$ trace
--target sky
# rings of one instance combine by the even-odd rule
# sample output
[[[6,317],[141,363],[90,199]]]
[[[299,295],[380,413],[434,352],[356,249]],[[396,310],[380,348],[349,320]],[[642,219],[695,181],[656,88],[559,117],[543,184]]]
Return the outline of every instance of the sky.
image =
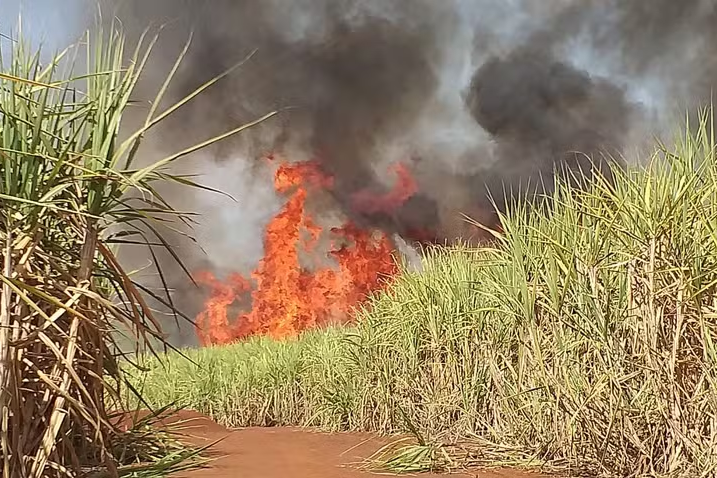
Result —
[[[0,32],[3,36],[3,46],[6,46],[6,36],[15,36],[20,18],[25,39],[31,42],[34,47],[41,46],[51,52],[60,50],[72,43],[76,40],[77,33],[82,21],[89,12],[84,8],[87,4],[80,0],[0,0]]]

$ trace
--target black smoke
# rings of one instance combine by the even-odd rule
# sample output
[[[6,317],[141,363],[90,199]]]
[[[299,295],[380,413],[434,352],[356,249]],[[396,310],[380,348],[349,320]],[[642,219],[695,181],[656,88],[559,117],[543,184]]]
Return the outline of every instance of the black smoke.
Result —
[[[471,177],[471,182],[484,181],[494,193],[504,185],[517,193],[531,194],[530,186],[550,186],[553,172],[566,168],[589,175],[594,167],[604,166],[606,157],[619,161],[620,150],[630,126],[633,106],[629,103],[622,90],[607,81],[595,79],[542,51],[527,47],[512,51],[508,56],[491,58],[477,70],[472,80],[465,100],[474,118],[491,136],[496,144],[497,165]],[[495,200],[503,200],[506,196],[497,196]]]
[[[415,238],[444,241],[473,234],[461,218],[462,213],[487,222],[493,220],[487,190],[500,199],[504,189],[520,190],[530,184],[550,187],[554,169],[604,167],[608,157],[617,158],[644,139],[671,125],[672,114],[709,103],[717,72],[717,0],[553,0],[505,2],[496,0],[105,0],[105,11],[112,10],[135,37],[150,23],[170,22],[163,33],[148,78],[156,84],[171,65],[190,31],[194,31],[193,44],[170,94],[176,100],[255,50],[254,56],[240,70],[204,93],[164,128],[161,141],[175,149],[191,139],[210,136],[277,108],[291,107],[274,120],[212,149],[216,168],[230,161],[252,161],[242,174],[260,174],[259,155],[276,150],[293,159],[317,158],[337,180],[330,207],[360,223]],[[362,191],[386,192],[388,159],[405,160],[419,182],[420,193],[393,214],[368,214],[356,209],[352,197]],[[227,229],[235,236],[242,233],[241,223]]]
[[[125,25],[143,25],[148,19],[173,22],[161,48],[167,57],[177,53],[182,35],[194,29],[194,42],[179,82],[175,83],[174,98],[180,98],[213,75],[219,73],[256,48],[256,54],[240,73],[214,87],[176,121],[170,134],[182,139],[202,131],[217,131],[277,108],[290,107],[277,122],[266,125],[272,141],[255,145],[257,155],[270,150],[302,149],[304,153],[319,159],[336,180],[336,200],[343,210],[361,222],[375,223],[384,228],[411,229],[412,214],[397,217],[365,216],[351,208],[353,194],[367,188],[381,193],[386,188],[378,177],[386,173],[374,167],[381,161],[381,146],[412,129],[417,119],[430,113],[426,108],[437,87],[443,42],[456,20],[456,13],[450,5],[426,0],[413,1],[409,9],[403,1],[375,2],[372,7],[349,1],[326,1],[282,2],[259,0],[186,1],[118,1],[118,15]],[[228,156],[236,144],[229,141],[220,146],[218,157]],[[411,203],[427,204],[430,211],[433,200],[419,196]],[[298,31],[305,22],[307,31]]]
[[[257,154],[270,150],[302,150],[303,156],[316,156],[337,180],[335,199],[340,208],[356,220],[404,234],[414,230],[432,230],[436,239],[452,239],[465,233],[455,220],[446,220],[442,215],[486,211],[486,186],[499,198],[504,187],[518,189],[528,184],[549,184],[554,169],[565,165],[589,170],[592,164],[602,164],[605,156],[619,157],[635,121],[645,121],[640,105],[628,98],[621,83],[580,69],[561,56],[576,38],[611,65],[612,72],[621,72],[638,82],[645,75],[667,73],[666,90],[700,102],[708,98],[716,67],[710,53],[716,42],[714,1],[547,1],[542,8],[528,2],[515,4],[541,21],[522,42],[518,33],[506,35],[508,47],[491,44],[490,25],[475,25],[475,48],[481,61],[461,93],[471,117],[488,135],[492,150],[465,148],[460,164],[473,163],[469,171],[451,171],[439,150],[422,151],[419,137],[412,159],[421,179],[421,193],[393,215],[365,214],[352,208],[351,197],[360,190],[385,191],[383,147],[398,137],[409,136],[419,121],[431,116],[447,54],[456,44],[451,39],[466,12],[476,11],[476,17],[498,7],[498,1],[384,1],[172,0],[112,1],[125,25],[139,29],[151,21],[173,21],[159,53],[168,63],[177,52],[182,38],[193,28],[195,41],[173,92],[177,99],[256,48],[255,56],[239,73],[217,85],[182,115],[169,135],[186,138],[189,134],[221,130],[278,107],[293,107],[259,133],[234,140],[252,144]],[[466,190],[457,204],[447,204],[446,189]],[[231,141],[218,148],[217,158],[228,158],[236,143]],[[688,71],[680,70],[686,48],[692,57]]]

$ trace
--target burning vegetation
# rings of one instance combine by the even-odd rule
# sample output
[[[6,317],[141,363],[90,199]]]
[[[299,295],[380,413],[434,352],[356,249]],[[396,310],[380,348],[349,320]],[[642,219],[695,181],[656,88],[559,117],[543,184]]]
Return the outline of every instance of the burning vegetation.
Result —
[[[609,172],[607,156],[622,158],[624,152],[643,149],[647,139],[673,127],[672,105],[691,108],[710,100],[717,64],[712,58],[717,12],[712,1],[635,0],[630,2],[559,0],[502,2],[478,0],[417,1],[381,0],[306,0],[287,3],[279,0],[104,0],[131,30],[141,33],[147,21],[168,22],[153,69],[173,60],[189,30],[195,32],[178,81],[166,94],[180,99],[212,74],[224,71],[256,49],[249,63],[211,87],[183,113],[170,118],[159,145],[183,142],[188,133],[213,132],[277,107],[291,107],[276,119],[213,150],[196,170],[212,178],[234,174],[241,177],[216,186],[239,200],[204,208],[200,196],[181,198],[187,209],[201,212],[205,224],[232,216],[233,223],[202,238],[206,257],[192,244],[181,251],[198,275],[203,297],[183,275],[168,273],[178,308],[205,325],[201,343],[221,343],[256,334],[290,335],[314,324],[346,320],[347,309],[385,281],[348,268],[348,258],[374,257],[377,277],[390,276],[389,257],[397,236],[408,241],[443,243],[469,241],[477,236],[461,215],[495,226],[494,203],[502,213],[517,198],[554,189],[554,168]],[[280,151],[294,162],[312,158],[313,167],[330,179],[330,184],[305,177],[290,187],[262,179],[264,165],[254,165],[266,150]],[[193,330],[177,330],[177,345],[195,344]],[[279,213],[265,201],[276,193],[283,202]],[[341,224],[324,225],[326,217],[343,217]],[[334,304],[336,318],[326,317],[327,304]],[[297,316],[286,324],[288,310],[297,310]],[[326,291],[330,282],[338,290]]]
[[[222,281],[209,271],[201,271],[196,278],[208,291],[205,307],[196,318],[197,331],[201,345],[224,344],[258,334],[281,338],[292,336],[311,327],[349,320],[351,310],[369,295],[383,287],[398,270],[394,246],[385,232],[362,227],[351,221],[325,231],[308,211],[307,201],[311,195],[331,190],[334,186],[333,178],[322,171],[317,161],[295,163],[280,162],[275,171],[274,186],[277,193],[288,196],[285,205],[267,226],[263,238],[265,254],[250,279],[234,272]],[[354,195],[355,207],[369,213],[391,214],[416,192],[416,184],[408,169],[401,163],[392,168],[397,179],[394,187],[384,194],[374,195],[367,190]],[[237,307],[251,309],[247,312],[231,313]]]
[[[123,392],[125,353],[110,332],[118,322],[134,334],[137,353],[165,337],[154,304],[195,319],[201,345],[226,344],[259,335],[283,338],[334,322],[350,322],[353,309],[378,292],[355,326],[306,335],[288,345],[267,340],[202,351],[214,367],[222,353],[239,358],[208,380],[174,380],[154,398],[157,406],[199,396],[202,411],[247,415],[224,417],[227,421],[405,433],[426,437],[413,457],[431,457],[420,470],[455,464],[454,457],[474,465],[544,463],[560,470],[598,476],[710,476],[717,467],[717,323],[717,160],[713,116],[704,114],[672,152],[660,148],[648,170],[605,158],[643,147],[644,139],[673,126],[672,105],[690,108],[710,103],[716,77],[717,9],[714,0],[558,0],[501,2],[470,0],[386,0],[155,0],[105,0],[131,30],[181,14],[154,61],[143,62],[141,46],[124,68],[123,35],[114,32],[87,50],[87,75],[54,81],[56,61],[48,68],[13,43],[9,72],[0,76],[0,153],[3,281],[0,320],[1,475],[40,477],[70,467],[78,474],[130,474],[159,441],[129,435],[112,421],[109,411]],[[243,179],[282,199],[278,213],[245,193],[240,209],[262,208],[261,233],[246,232],[246,221],[237,221],[207,241],[234,246],[244,234],[264,255],[249,266],[214,253],[200,268],[195,249],[173,250],[154,225],[190,221],[153,184],[188,185],[185,176],[166,170],[175,160],[254,125],[252,135],[225,141],[200,161],[204,173],[224,174],[223,162],[248,164]],[[460,213],[480,219],[495,205],[504,231],[493,250],[430,249],[422,275],[399,274],[396,253],[408,240],[438,243],[472,237]],[[120,143],[123,110],[157,80],[157,67],[184,74],[179,84],[153,92],[139,131]],[[143,284],[113,252],[116,245],[143,245],[142,259],[152,258],[154,284]],[[160,122],[166,125],[158,163],[139,165],[134,159],[145,133]],[[256,47],[259,52],[244,71],[208,81]],[[191,29],[196,35],[180,66],[173,51]],[[193,269],[204,296],[195,302],[193,281],[171,271]],[[189,131],[210,140],[174,150]],[[533,208],[524,200],[532,193],[546,193],[545,208]],[[292,159],[255,160],[268,146]],[[269,164],[274,184],[258,181],[256,172]],[[579,182],[553,177],[564,166]],[[162,107],[164,93],[185,111]],[[174,195],[196,204],[200,194]],[[146,84],[138,79],[144,66],[151,69]],[[460,446],[436,448],[448,438]]]
[[[235,220],[206,242],[242,249],[241,242],[261,246],[262,256],[239,260],[216,253],[191,265],[204,297],[190,300],[201,345],[243,343],[192,352],[206,362],[141,369],[161,371],[150,404],[188,403],[232,425],[315,425],[333,429],[412,433],[425,438],[417,449],[399,452],[414,470],[454,465],[536,464],[586,476],[709,476],[717,467],[717,393],[715,385],[717,170],[712,117],[704,115],[673,151],[655,154],[650,169],[603,161],[605,153],[619,157],[671,122],[668,100],[687,107],[708,103],[714,86],[717,8],[711,0],[612,0],[478,1],[392,0],[214,0],[123,0],[120,16],[131,26],[180,11],[196,34],[182,66],[183,81],[167,93],[181,100],[214,73],[227,70],[254,47],[259,51],[243,71],[223,78],[183,115],[174,116],[160,143],[175,146],[188,132],[213,134],[282,106],[294,107],[246,136],[211,150],[200,165],[207,176],[226,174],[226,163],[248,165],[234,182],[254,182],[257,189],[240,192],[239,210],[262,209],[256,230],[247,232],[247,221]],[[108,150],[85,151],[86,144],[109,145],[114,140],[74,143],[85,136],[64,129],[41,140],[4,145],[16,163],[4,173],[24,193],[27,158],[36,158],[49,193],[62,199],[48,205],[30,187],[6,219],[6,256],[19,267],[6,267],[4,323],[37,340],[0,338],[0,364],[14,364],[0,373],[3,389],[13,391],[11,418],[0,431],[12,437],[4,462],[42,469],[46,443],[57,441],[51,459],[58,467],[81,456],[67,438],[77,431],[105,438],[97,457],[119,447],[112,427],[95,434],[94,423],[108,423],[101,399],[107,388],[95,378],[120,369],[106,358],[114,348],[109,339],[98,348],[96,338],[108,329],[101,320],[91,329],[84,317],[113,318],[109,295],[96,300],[111,264],[114,290],[125,290],[128,307],[124,315],[142,336],[162,337],[149,305],[137,312],[143,297],[98,241],[103,260],[91,261],[87,237],[103,240],[86,210],[125,222],[116,208],[71,210],[76,226],[64,239],[73,252],[36,237],[30,218],[47,213],[46,231],[62,231],[68,209],[97,194],[108,199],[88,206],[112,205],[119,197],[106,178],[142,178],[146,170],[99,168],[89,181],[83,158],[106,158]],[[504,232],[491,250],[429,249],[421,274],[400,274],[395,255],[405,239],[440,243],[471,236],[459,213],[479,218],[490,205],[485,189],[495,198]],[[54,125],[55,112],[5,118],[3,138],[26,139],[28,124]],[[28,284],[47,292],[37,307],[14,289],[24,263],[36,271],[57,270]],[[164,305],[186,300],[195,284],[172,273],[161,275]],[[253,336],[290,337],[308,329],[351,320],[352,311],[376,291],[369,307],[359,307],[357,325],[304,334],[294,341],[242,340]],[[101,100],[77,111],[89,129],[105,123],[92,115],[117,102]],[[554,180],[553,170],[563,167],[585,173],[577,182]],[[33,101],[16,109],[22,115],[45,102],[33,85],[24,91]],[[548,192],[544,208],[531,208],[523,199],[530,192]],[[59,176],[49,158],[65,150],[70,167]],[[17,423],[45,430],[33,440],[22,440]],[[276,210],[250,194],[258,189],[277,200]],[[255,161],[266,148],[290,157]],[[17,95],[5,95],[3,110],[13,111]],[[77,125],[74,106],[60,116]],[[57,373],[73,362],[81,374]],[[65,133],[67,144],[46,148]],[[274,181],[258,180],[270,168]],[[386,462],[407,470],[397,458]],[[105,94],[117,94],[109,80]],[[184,249],[172,257],[192,257]]]

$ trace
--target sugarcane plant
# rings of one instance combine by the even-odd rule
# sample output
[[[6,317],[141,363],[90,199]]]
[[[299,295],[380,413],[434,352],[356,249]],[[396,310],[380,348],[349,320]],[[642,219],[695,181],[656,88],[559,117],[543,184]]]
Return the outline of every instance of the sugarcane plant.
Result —
[[[161,322],[149,303],[160,303],[171,310],[173,306],[169,289],[158,292],[144,287],[119,263],[116,252],[119,243],[145,244],[151,258],[159,247],[180,262],[169,241],[162,236],[162,225],[174,221],[189,222],[191,214],[174,209],[156,189],[159,183],[174,182],[190,188],[200,186],[186,177],[171,173],[173,162],[270,118],[276,111],[141,167],[142,141],[146,134],[184,105],[236,69],[239,63],[164,110],[161,103],[191,43],[187,43],[148,107],[146,119],[129,135],[122,116],[135,102],[135,90],[158,36],[147,31],[131,51],[126,48],[125,36],[116,24],[88,32],[78,43],[43,63],[39,50],[33,50],[21,39],[12,41],[0,61],[0,105],[0,254],[2,295],[0,313],[0,476],[9,477],[76,476],[121,476],[136,472],[143,459],[127,450],[142,448],[126,442],[147,437],[124,432],[112,412],[121,408],[120,391],[126,384],[114,332],[118,327],[132,331],[138,351],[164,343]]]

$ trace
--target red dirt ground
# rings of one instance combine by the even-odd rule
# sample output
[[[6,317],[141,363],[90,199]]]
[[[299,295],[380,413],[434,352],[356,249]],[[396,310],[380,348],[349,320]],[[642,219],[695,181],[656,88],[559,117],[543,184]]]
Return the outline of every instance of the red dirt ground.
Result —
[[[163,421],[182,433],[182,439],[194,445],[204,446],[223,438],[205,454],[213,459],[207,468],[177,474],[175,478],[283,478],[289,476],[293,478],[369,478],[387,475],[374,474],[359,470],[357,466],[387,443],[386,439],[367,434],[350,434],[346,433],[328,434],[293,428],[250,428],[229,430],[196,412],[183,411]],[[450,478],[540,478],[536,476],[512,471],[495,471],[487,472],[471,471],[471,472],[452,474]],[[420,474],[420,478],[439,478],[450,475]]]

